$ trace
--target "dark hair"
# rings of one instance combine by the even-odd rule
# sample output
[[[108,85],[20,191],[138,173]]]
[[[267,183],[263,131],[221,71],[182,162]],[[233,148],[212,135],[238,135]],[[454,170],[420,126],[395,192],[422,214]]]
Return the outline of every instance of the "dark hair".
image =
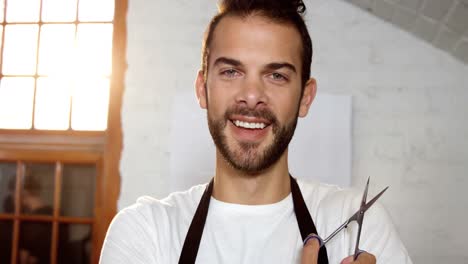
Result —
[[[310,76],[310,70],[313,52],[311,39],[303,18],[306,8],[302,0],[221,0],[219,6],[219,11],[217,15],[213,17],[206,30],[202,48],[202,69],[206,78],[208,70],[208,60],[210,52],[210,46],[213,36],[213,32],[223,17],[228,15],[244,17],[251,15],[259,15],[267,18],[279,23],[290,24],[296,28],[300,34],[302,41],[302,74],[301,78],[303,88]]]

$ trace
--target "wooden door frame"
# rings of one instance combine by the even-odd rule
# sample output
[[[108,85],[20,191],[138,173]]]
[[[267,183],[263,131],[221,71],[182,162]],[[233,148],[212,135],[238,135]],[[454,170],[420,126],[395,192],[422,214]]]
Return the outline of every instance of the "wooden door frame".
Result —
[[[121,182],[120,173],[120,164],[123,141],[122,136],[122,130],[121,113],[125,79],[125,75],[127,68],[127,22],[128,0],[115,0],[114,29],[112,59],[113,62],[109,106],[109,110],[107,134],[102,165],[102,179],[99,184],[100,184],[102,203],[103,208],[101,208],[102,217],[100,221],[96,221],[97,238],[94,245],[96,252],[101,252],[102,247],[108,227],[118,210],[117,203],[120,193]],[[98,263],[100,254],[93,255],[93,263]]]
[[[95,212],[95,222],[93,226],[93,251],[91,263],[98,263],[102,246],[108,227],[118,210],[117,203],[120,192],[120,163],[122,147],[122,130],[121,113],[124,88],[125,74],[127,67],[126,57],[128,0],[115,0],[114,29],[112,51],[112,70],[108,114],[108,121],[107,132],[55,131],[23,130],[0,130],[0,161],[12,161],[21,160],[38,162],[56,160],[66,162],[96,162],[98,175],[96,203],[98,207]]]

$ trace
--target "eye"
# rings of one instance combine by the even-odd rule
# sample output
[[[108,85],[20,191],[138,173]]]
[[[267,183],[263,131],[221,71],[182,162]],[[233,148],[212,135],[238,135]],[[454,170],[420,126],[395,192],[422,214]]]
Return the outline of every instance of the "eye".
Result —
[[[233,78],[238,76],[241,74],[238,71],[232,68],[231,68],[229,69],[228,69],[221,71],[221,75],[222,75],[228,78]]]
[[[274,72],[270,74],[270,78],[276,81],[287,81],[288,79],[287,77],[282,74],[281,74],[277,72]]]

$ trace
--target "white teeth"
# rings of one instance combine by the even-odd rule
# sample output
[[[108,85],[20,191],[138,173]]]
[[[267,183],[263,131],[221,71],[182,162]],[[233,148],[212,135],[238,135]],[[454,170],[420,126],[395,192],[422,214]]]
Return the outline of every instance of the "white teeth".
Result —
[[[233,123],[238,127],[246,128],[251,129],[262,129],[266,127],[267,126],[263,123],[255,123],[245,122],[237,120],[236,119]]]

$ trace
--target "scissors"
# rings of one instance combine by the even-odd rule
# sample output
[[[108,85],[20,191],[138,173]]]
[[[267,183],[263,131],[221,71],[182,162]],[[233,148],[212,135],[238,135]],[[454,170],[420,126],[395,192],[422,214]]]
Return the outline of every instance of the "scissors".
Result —
[[[366,202],[369,184],[370,178],[368,178],[361,202],[360,207],[356,213],[355,213],[347,220],[325,239],[323,239],[317,235],[314,234],[308,235],[304,241],[304,246],[310,238],[314,238],[318,240],[321,248],[326,244],[342,230],[348,226],[351,222],[356,221],[358,225],[358,230],[357,239],[355,247],[354,260],[358,259],[357,258],[363,251],[359,249],[359,244],[364,214],[381,196],[389,187],[388,186],[384,189],[371,200],[367,204]]]

